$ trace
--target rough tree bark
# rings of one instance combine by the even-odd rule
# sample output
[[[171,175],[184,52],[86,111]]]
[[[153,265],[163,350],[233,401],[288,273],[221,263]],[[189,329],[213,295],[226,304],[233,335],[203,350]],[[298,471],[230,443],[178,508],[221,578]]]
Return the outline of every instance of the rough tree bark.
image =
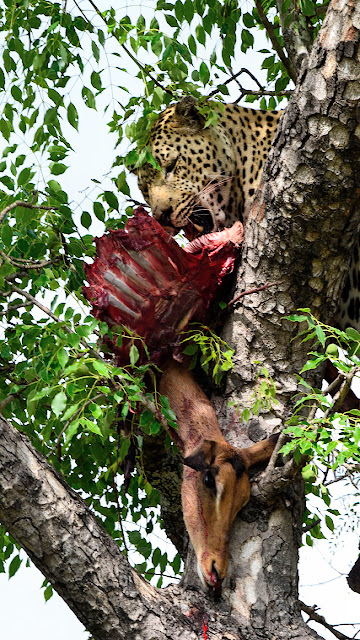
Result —
[[[226,340],[236,348],[236,369],[229,377],[226,397],[213,397],[225,436],[234,445],[243,446],[279,428],[291,412],[292,397],[297,388],[295,374],[306,360],[306,346],[293,339],[296,328],[281,317],[302,306],[309,307],[326,322],[332,320],[349,261],[348,257],[359,226],[360,214],[358,186],[360,182],[359,142],[360,54],[359,50],[360,6],[357,0],[332,0],[322,28],[306,63],[302,66],[296,90],[282,119],[255,203],[248,214],[243,255],[237,286],[240,291],[271,281],[282,281],[277,287],[243,299],[241,304],[228,318],[224,332]],[[273,474],[285,490],[269,499],[269,480],[254,482],[252,501],[236,520],[232,535],[228,577],[221,601],[215,602],[201,592],[193,571],[193,559],[190,555],[184,584],[158,591],[139,578],[84,504],[32,448],[26,439],[5,422],[0,423],[0,520],[21,545],[97,640],[128,638],[147,639],[195,639],[201,635],[204,621],[208,624],[207,638],[253,640],[266,638],[299,639],[320,637],[302,622],[297,597],[297,551],[300,538],[303,497],[301,481],[291,482],[277,469]],[[246,425],[238,425],[235,415],[229,415],[228,400],[241,404],[249,398],[254,388],[258,360],[266,365],[277,384],[279,404],[275,412],[263,414]]]

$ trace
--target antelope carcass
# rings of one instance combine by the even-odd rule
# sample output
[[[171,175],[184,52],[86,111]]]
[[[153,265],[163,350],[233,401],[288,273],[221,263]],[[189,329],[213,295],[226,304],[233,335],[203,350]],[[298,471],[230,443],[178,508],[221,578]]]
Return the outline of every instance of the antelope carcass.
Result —
[[[184,364],[173,362],[166,367],[161,379],[160,391],[169,398],[171,407],[176,414],[179,433],[184,449],[184,463],[182,487],[182,505],[185,524],[195,551],[199,576],[203,584],[219,594],[228,566],[228,552],[231,528],[236,515],[246,504],[250,497],[250,484],[248,472],[253,465],[267,461],[270,457],[278,437],[276,434],[249,447],[240,449],[229,444],[222,435],[215,412],[211,404]]]
[[[171,359],[172,352],[177,348],[178,335],[191,319],[203,320],[223,278],[232,269],[242,238],[242,227],[240,222],[231,228],[199,238],[183,249],[172,239],[156,221],[139,208],[135,216],[129,220],[124,230],[116,231],[97,240],[97,257],[92,265],[86,265],[85,270],[90,286],[84,289],[84,293],[93,306],[93,314],[111,325],[122,324],[145,339],[152,359],[165,364],[159,391],[167,396],[177,417],[178,431],[184,454],[184,467],[182,487],[182,502],[185,523],[197,557],[199,575],[203,583],[218,594],[228,566],[228,550],[231,527],[236,514],[249,501],[250,487],[248,471],[251,466],[269,458],[277,441],[273,436],[248,448],[238,449],[226,442],[220,430],[214,409],[185,365]],[[117,356],[118,365],[127,359],[129,344],[108,344]]]

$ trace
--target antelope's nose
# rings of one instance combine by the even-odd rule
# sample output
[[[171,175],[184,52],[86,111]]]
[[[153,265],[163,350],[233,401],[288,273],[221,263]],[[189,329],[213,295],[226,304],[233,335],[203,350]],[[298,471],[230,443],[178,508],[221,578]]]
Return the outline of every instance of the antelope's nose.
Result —
[[[221,596],[222,585],[223,579],[224,578],[220,579],[218,572],[216,568],[215,561],[213,561],[212,566],[211,574],[210,575],[212,584],[207,586],[211,589],[215,598],[215,599],[219,599]]]
[[[215,561],[213,561],[212,565],[212,569],[211,576],[214,583],[215,584],[219,582],[219,575],[216,568]]]

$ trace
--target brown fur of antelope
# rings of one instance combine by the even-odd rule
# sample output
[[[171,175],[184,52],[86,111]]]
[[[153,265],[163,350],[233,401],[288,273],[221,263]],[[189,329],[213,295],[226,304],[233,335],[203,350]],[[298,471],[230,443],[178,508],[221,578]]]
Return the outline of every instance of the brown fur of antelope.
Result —
[[[164,371],[160,384],[160,392],[169,398],[170,404],[177,417],[177,424],[184,451],[184,463],[182,489],[182,505],[185,524],[195,551],[199,576],[203,585],[214,591],[218,596],[228,567],[228,553],[231,527],[236,515],[246,504],[250,497],[250,484],[248,471],[253,465],[269,460],[279,434],[277,434],[246,448],[239,449],[227,443],[221,432],[215,412],[211,404],[185,365],[173,361]]]

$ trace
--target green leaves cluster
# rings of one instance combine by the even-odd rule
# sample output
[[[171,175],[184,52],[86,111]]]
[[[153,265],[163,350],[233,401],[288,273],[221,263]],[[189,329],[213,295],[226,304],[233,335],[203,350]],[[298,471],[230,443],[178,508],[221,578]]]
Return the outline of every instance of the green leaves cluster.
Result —
[[[181,345],[186,345],[183,351],[184,354],[192,357],[191,360],[190,368],[194,368],[198,361],[207,375],[212,376],[216,384],[220,384],[225,373],[233,368],[232,358],[234,350],[210,328],[198,323],[191,323],[188,330],[181,334],[183,337],[181,341]]]
[[[305,377],[300,375],[299,380],[304,390],[296,399],[293,413],[284,431],[291,436],[291,440],[283,446],[282,453],[287,454],[291,452],[295,460],[303,465],[302,473],[305,481],[307,494],[314,494],[325,503],[327,510],[325,521],[327,527],[333,532],[334,526],[331,515],[338,515],[337,510],[330,509],[331,499],[327,486],[327,480],[351,477],[352,472],[357,475],[360,461],[360,412],[357,408],[341,411],[341,405],[352,380],[359,378],[360,366],[360,334],[351,327],[343,331],[320,322],[311,313],[309,309],[301,309],[301,315],[288,316],[288,320],[300,324],[302,329],[298,335],[304,342],[310,341],[312,347],[308,360],[300,373],[304,374],[324,364],[327,359],[335,366],[340,375],[337,386],[331,396],[324,390],[313,387]],[[319,523],[308,534],[307,543],[312,544],[311,537],[323,537]],[[306,524],[318,521],[318,515],[306,512]],[[336,391],[338,396],[333,397]]]
[[[268,370],[265,366],[261,365],[255,379],[255,388],[250,398],[247,406],[240,406],[231,401],[229,402],[229,406],[234,406],[236,413],[240,420],[248,422],[251,417],[259,415],[260,412],[265,412],[272,411],[278,402],[276,398],[276,388],[275,383]],[[260,361],[255,361],[254,365],[260,365]]]

